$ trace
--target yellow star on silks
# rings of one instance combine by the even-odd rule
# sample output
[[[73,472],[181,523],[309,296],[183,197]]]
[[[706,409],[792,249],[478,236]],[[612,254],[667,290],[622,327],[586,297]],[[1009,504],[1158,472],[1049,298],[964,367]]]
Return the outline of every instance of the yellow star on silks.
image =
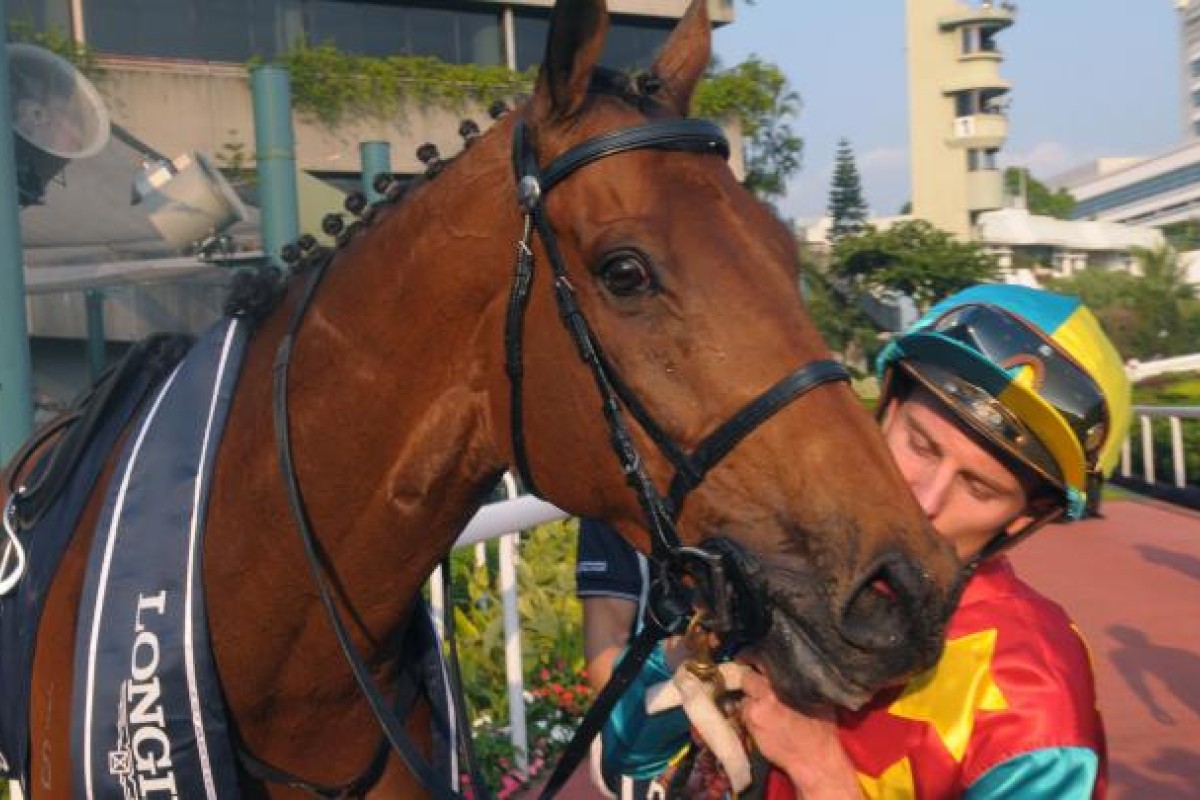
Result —
[[[991,667],[998,631],[991,629],[948,640],[941,658],[933,668],[913,679],[889,709],[890,713],[898,717],[931,724],[956,762],[961,762],[971,736],[977,710],[1005,710],[1009,705],[993,678]]]
[[[878,778],[873,778],[862,773],[858,773],[858,780],[865,796],[869,800],[916,800],[916,790],[911,765],[907,758],[903,758],[885,770]]]

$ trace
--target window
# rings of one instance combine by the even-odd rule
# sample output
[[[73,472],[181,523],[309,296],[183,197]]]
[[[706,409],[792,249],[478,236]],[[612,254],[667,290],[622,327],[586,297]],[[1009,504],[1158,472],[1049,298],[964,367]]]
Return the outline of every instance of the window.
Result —
[[[516,66],[518,70],[523,71],[540,64],[543,59],[546,39],[549,31],[549,18],[547,12],[517,11],[514,14],[514,31],[516,43]]]
[[[960,92],[955,97],[955,117],[963,117],[972,116],[975,112],[974,92]]]
[[[1195,60],[1191,61],[1190,66],[1192,78],[1200,77],[1200,57]]]
[[[612,19],[601,61],[605,66],[620,69],[644,69],[650,67],[657,51],[665,42],[675,24],[674,20],[651,20],[614,15]],[[548,13],[529,10],[517,10],[514,14],[514,23],[517,55],[516,64],[518,69],[523,70],[536,66],[541,63],[549,30]]]
[[[429,7],[396,5],[377,2],[344,2],[340,0],[307,0],[306,26],[308,42],[312,44],[331,43],[343,51],[369,56],[406,55],[435,57],[450,63],[471,63],[493,65],[502,63],[500,17],[499,11],[474,11]]]
[[[997,169],[996,158],[998,150],[994,149],[969,149],[967,152],[968,166],[968,171],[972,172],[985,171],[993,171]]]
[[[650,67],[658,51],[666,41],[675,24],[675,20],[648,20],[614,16],[611,23],[601,61],[604,65],[619,69],[646,69]]]
[[[301,38],[300,15],[301,0],[90,0],[84,4],[88,42],[100,52],[137,56],[243,62],[256,55],[272,57]]]
[[[478,11],[438,6],[397,5],[393,2],[348,2],[344,0],[89,0],[85,5],[88,42],[101,52],[138,56],[243,62],[254,56],[272,57],[303,41],[312,44],[330,43],[347,52],[373,56],[404,54],[434,56],[451,63],[503,64],[500,10]]]
[[[964,27],[960,29],[961,41],[961,51],[963,55],[968,55],[974,53],[976,49],[975,38],[975,29],[970,27]]]

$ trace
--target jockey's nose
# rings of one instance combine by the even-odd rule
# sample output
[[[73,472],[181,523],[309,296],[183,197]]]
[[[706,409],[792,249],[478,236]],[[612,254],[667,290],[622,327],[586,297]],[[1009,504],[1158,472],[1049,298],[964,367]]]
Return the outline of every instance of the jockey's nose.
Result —
[[[930,576],[922,571],[910,556],[894,551],[878,559],[859,577],[847,593],[838,618],[838,630],[845,639],[859,649],[874,653],[881,653],[910,647],[914,638],[924,639],[928,634],[929,605],[938,602],[938,594]]]

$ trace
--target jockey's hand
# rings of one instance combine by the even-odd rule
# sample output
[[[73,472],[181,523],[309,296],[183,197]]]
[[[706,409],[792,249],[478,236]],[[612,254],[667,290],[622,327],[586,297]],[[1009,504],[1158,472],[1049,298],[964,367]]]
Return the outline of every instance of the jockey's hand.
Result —
[[[800,797],[811,800],[858,798],[862,796],[856,773],[839,740],[834,715],[830,708],[803,714],[783,704],[774,692],[767,679],[758,672],[748,669],[742,680],[741,719],[761,754],[790,778]]]

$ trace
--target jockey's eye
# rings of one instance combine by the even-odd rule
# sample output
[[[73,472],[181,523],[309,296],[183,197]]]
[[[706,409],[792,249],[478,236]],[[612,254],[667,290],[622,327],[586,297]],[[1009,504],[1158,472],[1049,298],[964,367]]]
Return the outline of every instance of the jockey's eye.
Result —
[[[631,250],[622,250],[609,255],[601,265],[598,274],[608,291],[619,297],[626,297],[646,293],[654,288],[654,279],[646,257],[641,253]]]

